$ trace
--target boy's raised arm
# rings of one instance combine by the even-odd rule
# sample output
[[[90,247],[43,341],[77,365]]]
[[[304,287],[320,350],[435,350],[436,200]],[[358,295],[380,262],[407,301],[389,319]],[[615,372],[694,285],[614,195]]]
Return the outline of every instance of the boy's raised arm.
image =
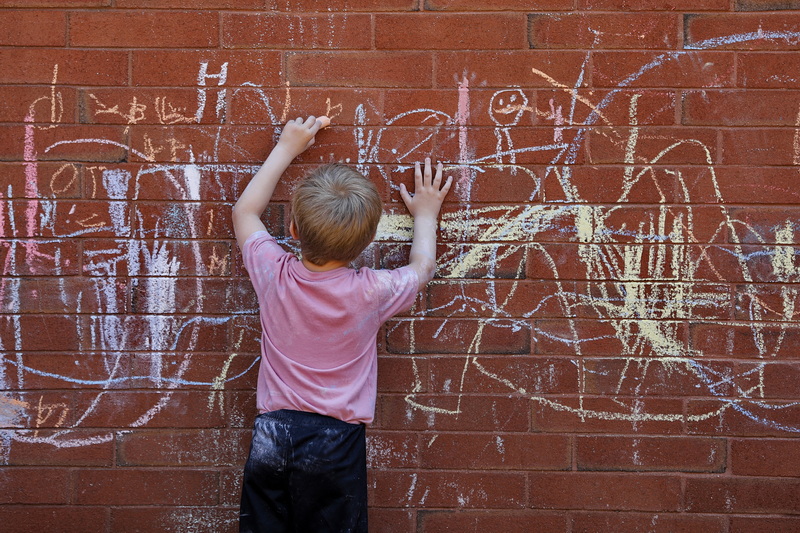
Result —
[[[316,132],[330,124],[330,119],[324,116],[318,117],[311,116],[306,119],[298,118],[287,123],[282,132],[278,142],[261,167],[248,184],[233,208],[233,220],[234,230],[238,245],[242,247],[252,233],[266,229],[261,220],[261,216],[268,205],[279,179],[294,159],[314,143]]]
[[[435,177],[432,173],[430,157],[425,159],[424,174],[421,170],[419,163],[415,164],[415,190],[413,196],[409,194],[404,184],[400,185],[401,196],[414,220],[412,245],[408,264],[417,272],[420,283],[420,290],[433,278],[436,266],[436,237],[438,216],[442,203],[452,184],[452,177],[448,177],[446,182],[442,187],[442,166],[441,162],[437,165]]]

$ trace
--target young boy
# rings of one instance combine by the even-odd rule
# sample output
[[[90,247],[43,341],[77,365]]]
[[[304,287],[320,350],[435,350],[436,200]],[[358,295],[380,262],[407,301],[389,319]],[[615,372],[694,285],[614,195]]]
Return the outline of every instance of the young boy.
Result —
[[[240,532],[367,532],[367,500],[365,426],[373,420],[376,397],[377,356],[376,337],[381,324],[392,316],[411,307],[417,294],[434,275],[437,220],[442,201],[451,187],[452,177],[442,187],[442,166],[440,162],[433,177],[429,158],[422,172],[418,162],[415,168],[415,192],[413,196],[401,185],[401,196],[415,220],[409,265],[393,270],[352,269],[347,267],[373,240],[383,207],[375,186],[361,174],[343,165],[326,165],[313,172],[294,193],[289,233],[300,242],[302,260],[284,251],[267,232],[260,218],[270,200],[276,184],[293,159],[314,143],[316,133],[331,122],[327,117],[311,118],[288,121],[275,147],[234,206],[233,219],[236,238],[259,301],[262,330],[262,349],[257,388],[257,416],[249,456],[245,466],[240,514]]]

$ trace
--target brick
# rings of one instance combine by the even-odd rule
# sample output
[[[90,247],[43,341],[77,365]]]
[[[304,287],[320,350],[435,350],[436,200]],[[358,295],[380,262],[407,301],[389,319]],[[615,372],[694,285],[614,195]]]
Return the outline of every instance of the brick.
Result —
[[[554,358],[505,355],[507,356],[471,358],[460,357],[448,358],[438,357],[430,359],[430,392],[459,393],[507,393],[516,392],[523,395],[540,394],[567,394],[578,393],[579,382],[577,366],[574,361],[566,358]]]
[[[533,524],[542,531],[567,531],[566,518],[563,513],[550,513],[533,510],[507,511],[492,510],[488,511],[464,511],[420,510],[419,517],[420,531],[435,532],[491,531],[501,523],[504,533],[529,533]]]
[[[523,278],[525,274],[525,260],[526,250],[524,246],[518,245],[483,244],[444,244],[437,247],[437,278],[498,279],[510,279]],[[381,268],[397,268],[408,263],[408,256],[410,245],[383,245],[381,249]]]
[[[425,0],[424,3],[425,10],[434,11],[544,11],[570,10],[573,8],[574,0],[546,0],[541,2],[537,2],[535,6],[526,5],[515,0],[493,0],[489,1],[473,0]]]
[[[726,444],[724,440],[699,437],[633,437],[591,436],[576,438],[576,449],[577,465],[579,470],[604,471],[666,471],[689,472],[724,472],[726,461]]]
[[[568,283],[560,284],[550,281],[438,281],[430,283],[427,288],[427,316],[472,317],[486,314],[500,317],[553,316],[558,317],[567,316],[564,302],[573,303],[574,287]]]
[[[713,478],[698,477],[686,479],[686,509],[690,512],[731,513],[741,514],[748,513],[758,514],[765,513],[798,513],[798,503],[795,496],[799,487],[797,480],[787,479],[750,479],[738,477],[719,477]]]
[[[428,360],[420,358],[396,357],[380,355],[378,359],[378,392],[405,392],[418,386],[421,392],[427,391]]]
[[[737,436],[776,436],[785,438],[797,432],[800,427],[800,412],[795,403],[775,400],[767,402],[742,398],[735,398],[731,400],[703,400],[689,401],[687,407],[688,416],[687,431],[691,434]]]
[[[138,48],[193,47],[214,47],[218,45],[218,17],[212,13],[188,12],[143,11],[139,12],[115,11],[78,11],[70,14],[70,45],[78,47],[134,47]]]
[[[80,251],[74,242],[60,241],[56,242],[31,239],[27,241],[17,241],[12,244],[0,243],[0,256],[3,260],[3,264],[15,265],[2,273],[5,276],[49,276],[55,274],[64,276],[78,274],[80,267],[79,255]],[[9,291],[14,290],[12,286],[5,285],[4,290]],[[8,296],[7,292],[4,297]]]
[[[186,267],[183,271],[178,271],[175,275],[225,276],[230,275],[231,265],[231,243],[218,241],[153,241],[143,240],[132,243],[128,241],[117,241],[101,239],[91,239],[84,244],[82,258],[84,274],[105,276],[111,271],[120,276],[135,275],[144,275],[161,276],[169,274],[153,262],[154,257],[167,257]],[[134,261],[128,262],[129,253]]]
[[[34,429],[33,437],[37,437],[40,431],[55,428],[65,428],[72,427],[77,419],[72,409],[74,402],[74,394],[66,391],[32,391],[30,392],[4,393],[0,398],[0,406],[3,410],[3,418],[0,418],[0,427],[19,429]]]
[[[99,432],[76,429],[70,429],[66,437],[59,433],[49,430],[26,431],[18,433],[19,437],[14,437],[8,457],[8,465],[17,466],[47,466],[51,467],[62,466],[111,466],[113,461],[113,437],[106,432]],[[78,446],[71,445],[70,441],[82,443]]]
[[[423,469],[489,470],[568,470],[571,466],[571,444],[567,436],[524,434],[456,434],[436,433],[429,439],[423,439],[420,456]]]
[[[216,472],[199,470],[181,469],[152,470],[130,469],[116,469],[79,469],[75,475],[75,502],[80,505],[145,505],[149,504],[166,505],[208,505],[216,503],[218,496],[218,476]]]
[[[376,508],[372,507],[368,509],[368,518],[369,526],[378,532],[385,531],[391,531],[396,529],[402,531],[412,531],[416,526],[416,511],[403,509]]]
[[[619,14],[571,13],[569,14],[533,14],[528,16],[528,37],[531,48],[563,49],[676,49],[679,27],[679,18],[672,14]]]
[[[115,389],[128,386],[129,358],[127,354],[106,354],[87,351],[74,353],[44,352],[32,352],[25,353],[22,360],[25,367],[24,383],[16,383],[18,388],[30,391],[53,389],[92,389],[96,388]],[[8,359],[7,363],[9,370],[13,367]],[[17,372],[8,373],[14,377]]]
[[[796,14],[745,14],[734,14],[684,15],[684,48],[704,48],[727,49],[756,50],[761,49],[796,50],[800,41],[795,34],[800,17]]]
[[[738,320],[755,320],[788,321],[794,320],[800,307],[800,292],[793,288],[788,289],[780,285],[764,284],[747,284],[734,287],[735,301],[735,313],[734,317]]]
[[[579,0],[578,4],[580,9],[597,10],[644,11],[659,11],[663,10],[674,11],[717,11],[729,9],[731,3],[727,0],[705,0],[700,5],[692,0]]]
[[[0,0],[0,6],[5,7],[23,7],[27,8],[34,7],[49,7],[53,8],[58,7],[99,7],[111,5],[111,0]]]
[[[748,88],[793,89],[800,89],[800,79],[792,74],[795,66],[791,59],[794,54],[783,54],[771,52],[754,52],[737,54],[737,81],[739,86]]]
[[[800,8],[800,3],[796,0],[735,0],[735,11],[770,11],[796,9]]]
[[[32,215],[43,225],[39,227],[28,225],[17,232],[17,237],[101,237],[118,236],[123,237],[129,235],[129,211],[127,203],[116,201],[65,201],[41,201],[29,206],[22,202],[15,202],[13,206],[16,220],[25,220],[25,216]]]
[[[39,162],[32,166],[21,162],[12,162],[10,163],[0,163],[0,172],[4,176],[6,188],[1,194],[7,198],[35,198],[39,199],[48,198],[60,199],[77,198],[81,196],[81,186],[83,179],[83,167],[75,163],[61,163]],[[27,177],[33,167],[37,179],[32,180]]]
[[[194,353],[188,366],[186,356],[182,354],[134,354],[130,363],[131,371],[130,380],[134,387],[151,389],[161,387],[164,383],[150,377],[152,369],[160,367],[165,375],[180,376],[170,383],[180,386],[181,390],[192,390],[219,391],[217,395],[212,392],[207,396],[207,406],[211,408],[222,404],[222,390],[247,390],[255,388],[257,375],[252,369],[257,366],[257,357],[253,354],[238,353],[239,347],[239,336],[235,335],[232,344],[236,352],[232,354],[222,353]]]
[[[474,209],[468,213],[461,209],[455,209],[445,206],[441,214],[441,240],[446,241],[454,241],[475,240],[479,241],[565,242],[574,241],[578,238],[579,222],[586,215],[587,209],[581,206],[533,205],[491,205]],[[497,224],[498,219],[504,224]]]
[[[793,146],[794,140],[794,130],[775,128],[763,128],[757,129],[741,128],[721,129],[721,164],[728,165],[766,166],[796,164]]]
[[[355,12],[410,11],[415,11],[419,9],[419,0],[344,0],[341,5],[342,12]],[[330,2],[323,0],[271,0],[272,5],[277,9],[283,11],[311,12],[322,11],[327,12],[331,10]]]
[[[0,326],[1,338],[9,340],[15,338],[15,331],[19,331],[19,349],[25,352],[30,351],[54,351],[77,350],[79,341],[77,335],[77,320],[75,316],[61,315],[5,315],[0,317]],[[5,349],[12,349],[10,344]]]
[[[687,326],[682,322],[657,321],[649,319],[597,320],[539,319],[534,322],[534,334],[537,354],[578,355],[632,355],[632,346],[636,346],[635,356],[684,356],[687,346]]]
[[[783,247],[753,246],[718,246],[692,247],[688,249],[687,257],[692,267],[688,270],[696,280],[723,281],[744,283],[745,282],[769,282],[778,281],[773,262],[777,253],[790,255],[794,253],[791,248]]]
[[[226,89],[191,89],[187,88],[169,89],[129,88],[100,88],[81,91],[80,100],[81,122],[95,124],[161,124],[165,125],[180,124],[216,124],[225,122],[224,107],[220,116],[215,111],[218,98],[226,99]]]
[[[34,130],[31,145],[37,160],[86,162],[90,161],[107,162],[117,162],[125,159],[127,151],[126,132],[119,126],[98,126],[64,125],[51,129]],[[25,148],[26,130],[24,126],[0,126],[0,160],[13,161],[22,161]]]
[[[233,87],[251,84],[259,87],[266,86],[276,87],[282,83],[281,53],[276,51],[226,50],[134,50],[131,54],[131,75],[132,85],[137,86],[195,87],[200,86],[212,88],[220,86]]]
[[[122,163],[91,165],[84,167],[84,197],[95,199],[106,199],[121,195],[113,185],[119,184],[120,178],[127,179],[126,196],[136,200],[168,200],[177,201],[194,200],[214,202],[230,200],[235,197],[234,190],[238,183],[251,177],[254,171],[247,167],[230,170],[224,166],[197,164],[137,164]]]
[[[596,87],[644,87],[665,88],[665,80],[669,80],[667,86],[678,88],[695,88],[732,87],[735,82],[735,59],[732,54],[724,52],[675,52],[660,54],[656,52],[621,51],[601,51],[593,53],[593,69],[591,74],[592,84]]]
[[[185,278],[179,279],[162,277],[131,280],[132,311],[138,313],[168,313],[177,310],[207,315],[226,315],[245,312],[257,312],[258,304],[250,282],[246,280],[233,281],[228,279],[214,278]],[[163,298],[164,293],[175,291],[175,296],[167,300]],[[213,299],[201,298],[205,294],[215,294]]]
[[[704,323],[692,324],[690,328],[690,343],[693,349],[706,355],[720,355],[736,358],[754,358],[775,357],[788,358],[793,357],[793,343],[798,342],[798,332],[792,329],[787,329],[776,324],[740,323],[731,324],[726,322],[710,323]]]
[[[581,397],[567,397],[553,396],[534,398],[535,402],[532,408],[532,426],[535,431],[553,433],[576,433],[628,434],[640,435],[644,434],[673,435],[683,433],[683,401],[673,398],[653,398],[604,396],[599,397],[585,395]]]
[[[531,491],[529,496],[531,505],[537,508],[552,509],[571,509],[602,510],[610,508],[619,510],[662,511],[676,511],[680,508],[681,491],[679,478],[645,474],[567,473],[532,473],[528,475]],[[607,490],[612,486],[615,490]]]
[[[378,399],[378,412],[381,429],[406,430],[523,432],[529,430],[528,400],[517,396],[485,395],[433,395],[412,393],[407,395],[384,395]]]
[[[757,365],[740,365],[741,368],[740,373],[751,372],[759,378],[758,389],[755,386],[748,390],[756,389],[761,397],[768,398],[791,399],[797,397],[799,388],[796,380],[800,371],[800,366],[794,362],[778,363],[767,362]]]
[[[456,319],[452,320],[429,319],[409,321],[390,322],[387,337],[387,347],[390,353],[529,353],[531,348],[529,325],[524,321],[520,321],[488,318],[483,320]]]
[[[713,175],[710,168],[702,169],[698,172],[690,173],[680,171],[679,180],[683,182],[690,197],[687,199],[693,203],[759,204],[796,203],[800,202],[800,193],[794,185],[796,178],[796,170],[792,167],[758,167],[738,166],[734,167],[718,166],[713,169]]]
[[[800,517],[772,516],[732,516],[730,519],[730,533],[769,533],[776,530],[790,532],[795,532],[800,530]]]
[[[228,427],[252,429],[255,417],[257,416],[255,391],[251,389],[246,391],[233,391],[225,394],[225,415]],[[238,494],[242,493],[240,487]]]
[[[705,129],[687,127],[673,128],[652,127],[644,130],[634,130],[627,128],[595,128],[588,135],[590,162],[594,164],[621,164],[632,159],[634,163],[641,165],[657,164],[662,165],[710,165],[716,162],[718,153],[716,132]]]
[[[382,120],[382,92],[376,89],[359,89],[288,87],[284,89],[254,88],[235,88],[231,93],[231,98],[229,119],[231,124],[284,125],[289,119],[310,114],[329,116],[334,125],[358,126],[379,124]],[[416,93],[420,91],[410,91]]]
[[[425,52],[393,51],[372,51],[368,52],[344,51],[335,53],[325,52],[298,52],[289,54],[287,58],[287,79],[292,85],[307,86],[360,87],[431,87],[432,58],[430,54]]]
[[[33,533],[46,530],[53,527],[53,524],[59,524],[59,529],[64,533],[104,533],[107,529],[109,510],[101,507],[54,506],[35,506],[31,505],[17,506],[7,505],[0,509],[0,519],[9,533]]]
[[[373,476],[373,483],[370,487],[369,498],[372,505],[380,507],[417,507],[423,505],[431,507],[460,508],[472,509],[477,508],[519,508],[525,505],[525,478],[523,474],[498,472],[488,473],[462,472],[457,473],[428,471],[413,473],[398,471],[374,471]]]
[[[256,10],[265,8],[265,0],[198,0],[193,6],[197,9],[225,9]],[[185,9],[186,4],[178,0],[116,0],[115,7],[121,9]]]
[[[683,97],[683,124],[692,125],[751,126],[793,126],[797,121],[797,110],[800,103],[800,94],[784,91],[778,92],[765,90],[725,91],[686,91]]]
[[[731,218],[745,225],[747,231],[737,235],[741,242],[753,244],[794,244],[798,239],[794,234],[800,227],[797,222],[800,211],[796,206],[782,207],[757,206],[753,207],[734,208],[729,211]],[[729,242],[735,242],[729,236]]]
[[[55,11],[37,11],[29,10],[21,11],[5,10],[3,14],[4,23],[0,31],[0,45],[5,46],[64,46],[66,42],[66,14]]]
[[[375,20],[375,46],[379,49],[481,49],[504,49],[524,48],[526,44],[523,37],[525,18],[519,14],[503,13],[481,14],[435,14],[427,12],[416,14],[396,14],[376,15]]]
[[[220,470],[220,504],[238,509],[240,503],[242,479],[242,468],[228,469],[224,468]]]
[[[800,462],[798,458],[797,449],[800,444],[796,439],[736,439],[731,441],[731,470],[734,475],[745,476],[798,477],[800,470]],[[776,461],[776,457],[781,457],[782,461]]]
[[[233,533],[238,531],[239,514],[237,508],[194,507],[190,506],[172,507],[161,507],[159,502],[157,507],[129,507],[113,508],[111,516],[111,525],[109,530],[122,533],[143,533],[160,530],[179,530],[185,528],[193,529],[199,531],[213,531],[221,533]],[[193,502],[189,505],[198,505]]]
[[[0,301],[0,311],[6,313],[44,313],[49,314],[94,313],[108,311],[104,308],[110,299],[116,306],[115,312],[125,312],[125,285],[121,281],[66,277],[61,279],[31,278],[18,280],[15,285],[6,287],[7,291],[13,292],[14,299]]]
[[[540,246],[532,246],[528,258],[527,278],[556,279],[577,279],[616,280],[629,281],[684,280],[690,275],[697,280],[706,279],[700,277],[687,265],[687,261],[695,257],[690,248],[682,245],[630,244],[602,244],[558,245],[546,243]]]
[[[46,468],[3,468],[0,472],[0,501],[5,506],[11,504],[64,504],[68,502],[69,494],[69,473],[66,469]]]
[[[179,239],[190,238],[194,239],[199,238],[218,239],[231,237],[233,233],[230,211],[223,206],[206,203],[185,203],[179,207],[174,204],[153,204],[139,203],[135,205],[134,215],[139,222],[137,228],[152,238],[175,238]]]
[[[188,391],[161,390],[157,391],[116,391],[106,394],[95,392],[79,393],[76,399],[76,412],[82,414],[82,426],[87,428],[110,427],[183,428],[210,428],[221,427],[225,425],[222,413],[214,404],[210,404],[208,391]],[[162,376],[162,383],[169,386],[171,376]]]
[[[655,533],[671,533],[675,532],[688,533],[722,533],[726,531],[723,517],[710,516],[687,515],[683,513],[662,513],[654,514],[650,513],[612,512],[581,512],[572,514],[572,533],[588,533],[598,531],[613,531],[617,533],[635,533],[646,530]]]
[[[698,353],[695,359],[687,357],[684,361],[664,360],[659,358],[629,357],[601,358],[584,359],[582,363],[584,392],[595,395],[617,395],[641,397],[702,397],[733,396],[738,394],[742,389],[749,390],[758,385],[758,373],[744,375],[732,361],[704,360],[702,353]]]
[[[304,49],[369,49],[372,44],[371,33],[367,30],[371,25],[371,16],[366,14],[291,15],[272,13],[247,14],[243,13],[222,14],[222,45],[227,48],[284,48],[293,50]]]
[[[117,447],[116,466],[234,466],[244,464],[250,440],[250,433],[243,430],[232,431],[222,430],[176,430],[171,428],[167,430],[146,431],[141,430],[119,433],[116,438]]]
[[[665,284],[650,282],[644,283],[627,282],[623,283],[601,283],[577,284],[575,299],[577,303],[577,316],[584,318],[600,318],[609,317],[630,318],[639,317],[651,319],[689,319],[696,318],[719,319],[731,318],[731,295],[728,285],[711,285],[696,283],[673,283]]]
[[[55,77],[58,84],[103,85],[126,85],[128,80],[128,60],[126,52],[117,51],[30,48],[5,48],[0,51],[0,69],[4,74],[4,84],[43,84],[52,83]],[[53,72],[57,66],[57,77]]]
[[[152,315],[128,315],[121,318],[113,316],[82,317],[84,331],[90,331],[94,328],[123,328],[126,333],[125,338],[115,342],[111,347],[114,351],[120,350],[155,351],[169,351],[196,350],[200,345],[204,352],[219,352],[228,353],[227,344],[227,320],[195,320],[191,315],[185,316],[171,314],[166,316]]]
[[[419,453],[418,436],[412,433],[405,432],[383,431],[369,431],[367,438],[367,468],[375,469],[417,468],[419,463]]]
[[[564,121],[568,125],[624,126],[629,125],[675,125],[676,92],[671,90],[643,89],[586,90],[574,95],[571,89],[537,90],[537,106],[536,113],[544,123],[556,125],[556,121]]]
[[[511,86],[552,88],[553,84],[549,77],[558,83],[573,87],[581,77],[584,67],[585,56],[583,52],[572,51],[525,50],[505,50],[501,51],[481,51],[437,52],[435,57],[437,67],[436,88],[456,88],[466,79],[470,87],[497,87],[506,90]]]

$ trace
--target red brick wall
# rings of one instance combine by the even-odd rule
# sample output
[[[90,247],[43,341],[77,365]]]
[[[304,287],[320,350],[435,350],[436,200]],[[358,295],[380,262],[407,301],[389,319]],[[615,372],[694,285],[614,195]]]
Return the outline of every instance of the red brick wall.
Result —
[[[354,0],[202,0],[190,3],[176,0],[0,0],[0,477],[0,528],[6,531],[235,531],[241,470],[252,424],[259,327],[255,300],[232,237],[229,209],[288,117],[327,113],[334,121],[282,183],[265,218],[272,232],[286,235],[287,199],[300,174],[319,161],[348,160],[377,182],[388,206],[377,244],[365,253],[363,265],[392,267],[406,260],[410,226],[396,186],[411,179],[410,165],[431,153],[457,181],[443,211],[439,272],[411,312],[388,323],[380,337],[380,379],[376,423],[369,429],[371,520],[373,531],[744,532],[800,530],[800,320],[800,2],[793,0]]]

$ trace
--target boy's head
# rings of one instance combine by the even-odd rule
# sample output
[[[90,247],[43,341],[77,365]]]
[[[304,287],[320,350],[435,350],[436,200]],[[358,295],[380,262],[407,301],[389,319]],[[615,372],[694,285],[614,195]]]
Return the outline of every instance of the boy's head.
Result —
[[[309,174],[294,193],[291,203],[292,219],[304,258],[317,266],[333,260],[347,262],[355,260],[374,238],[382,212],[382,203],[376,188],[371,181],[355,170],[340,164],[331,164],[321,166]]]

